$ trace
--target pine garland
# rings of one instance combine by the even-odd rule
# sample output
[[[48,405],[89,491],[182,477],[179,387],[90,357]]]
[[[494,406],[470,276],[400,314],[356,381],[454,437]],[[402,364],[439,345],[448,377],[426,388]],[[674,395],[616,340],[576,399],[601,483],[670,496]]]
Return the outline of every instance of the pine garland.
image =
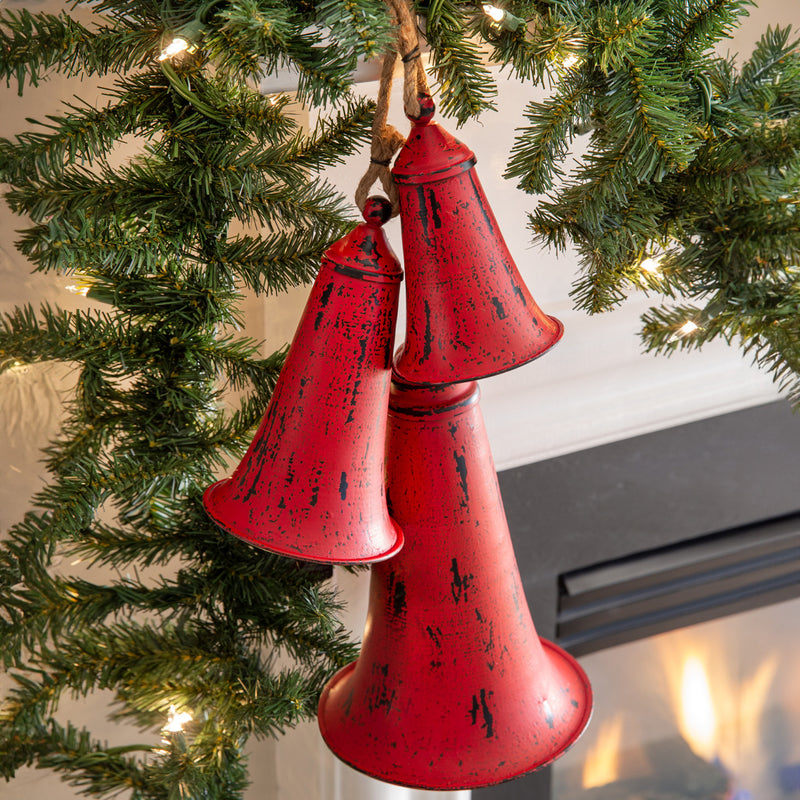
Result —
[[[555,3],[549,17],[572,22],[574,65],[551,69],[554,86],[551,98],[526,108],[527,126],[518,133],[506,173],[527,193],[550,193],[529,216],[536,240],[559,250],[576,247],[582,271],[571,292],[577,307],[592,313],[610,310],[640,289],[680,302],[653,308],[643,316],[642,336],[646,349],[668,354],[679,348],[695,348],[716,337],[735,342],[771,373],[792,403],[800,403],[800,342],[796,337],[798,313],[798,229],[800,52],[789,28],[770,28],[743,65],[714,55],[712,47],[733,29],[750,4],[747,0],[694,0],[659,4],[633,0],[618,4]],[[562,168],[577,135],[589,132],[586,155],[568,176]],[[641,267],[656,256],[661,269],[650,273]]]
[[[48,75],[119,72],[103,108],[73,102],[17,138],[0,142],[0,175],[11,186],[5,198],[14,211],[32,220],[18,246],[39,270],[79,275],[106,310],[68,312],[47,306],[19,308],[0,321],[0,362],[70,362],[79,376],[62,431],[44,452],[52,481],[34,498],[35,509],[11,529],[0,553],[2,658],[15,682],[0,717],[0,771],[8,778],[23,764],[51,768],[85,793],[102,797],[128,787],[136,798],[239,797],[247,781],[242,749],[249,736],[272,736],[315,713],[317,696],[326,677],[357,654],[336,617],[339,604],[314,571],[249,547],[218,531],[203,511],[199,497],[228,459],[240,457],[274,385],[285,352],[262,358],[257,344],[233,333],[242,286],[273,294],[312,278],[323,250],[349,227],[347,203],[317,174],[369,139],[372,104],[347,98],[308,135],[298,130],[281,98],[271,101],[242,83],[253,72],[252,58],[209,60],[243,14],[203,18],[209,44],[162,70],[158,61],[164,24],[157,4],[104,3],[96,10],[106,18],[94,29],[60,16],[2,11],[0,71],[9,79],[34,86]],[[114,691],[118,716],[153,732],[128,748],[111,748],[54,716],[61,696],[99,689]],[[307,95],[342,94],[342,70],[298,34],[307,19],[291,11],[286,39],[274,39],[265,57],[305,64]],[[112,568],[118,579],[61,576],[53,559]],[[171,708],[191,711],[194,721],[163,744],[159,735]],[[145,142],[135,157],[118,166],[108,158],[118,143],[132,134]],[[219,401],[225,388],[246,392],[239,409],[225,413]],[[264,235],[229,233],[232,221],[268,226]],[[147,566],[160,567],[157,580],[135,577]],[[277,668],[277,654],[289,655],[293,666]]]

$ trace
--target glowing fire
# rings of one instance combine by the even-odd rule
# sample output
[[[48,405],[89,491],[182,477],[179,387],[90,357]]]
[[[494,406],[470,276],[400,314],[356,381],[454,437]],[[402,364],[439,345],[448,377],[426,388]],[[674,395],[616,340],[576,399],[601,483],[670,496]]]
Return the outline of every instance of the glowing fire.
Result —
[[[749,677],[737,675],[735,665],[698,650],[687,650],[682,657],[679,681],[673,680],[676,716],[680,734],[698,756],[709,761],[718,761],[726,765],[735,765],[743,759],[753,758],[759,749],[760,721],[779,665],[776,653],[766,657]]]
[[[599,730],[597,739],[585,758],[583,766],[582,785],[584,789],[604,786],[619,779],[619,756],[621,748],[622,730],[622,716],[618,715],[613,718],[604,722]]]
[[[745,669],[741,659],[733,658],[717,637],[700,638],[674,634],[658,643],[670,701],[667,709],[656,712],[654,719],[664,719],[654,728],[642,728],[642,720],[621,707],[603,720],[581,754],[581,785],[584,790],[602,787],[615,782],[635,778],[645,779],[654,772],[647,743],[666,740],[677,732],[697,756],[710,763],[716,763],[736,780],[746,766],[749,771],[761,756],[763,745],[763,716],[778,674],[779,658],[777,653],[765,654],[756,669]],[[653,686],[659,685],[659,677],[653,677]]]
[[[706,670],[703,661],[697,656],[692,655],[686,658],[683,665],[681,684],[681,700],[678,721],[679,729],[683,737],[697,755],[710,761],[717,755],[717,720]]]

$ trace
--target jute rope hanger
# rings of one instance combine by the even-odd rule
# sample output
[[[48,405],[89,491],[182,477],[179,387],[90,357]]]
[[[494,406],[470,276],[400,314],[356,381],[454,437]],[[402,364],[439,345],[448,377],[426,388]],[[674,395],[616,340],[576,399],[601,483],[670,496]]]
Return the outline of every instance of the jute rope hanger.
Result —
[[[405,137],[395,128],[387,123],[390,98],[396,62],[399,54],[404,68],[404,82],[403,101],[406,115],[415,119],[420,116],[419,93],[429,94],[427,78],[422,64],[416,25],[407,0],[386,0],[397,24],[398,36],[397,48],[390,49],[384,57],[373,123],[369,166],[359,183],[355,193],[355,203],[363,212],[370,188],[379,179],[392,205],[392,216],[399,214],[399,203],[397,189],[390,171],[391,160],[405,141]]]

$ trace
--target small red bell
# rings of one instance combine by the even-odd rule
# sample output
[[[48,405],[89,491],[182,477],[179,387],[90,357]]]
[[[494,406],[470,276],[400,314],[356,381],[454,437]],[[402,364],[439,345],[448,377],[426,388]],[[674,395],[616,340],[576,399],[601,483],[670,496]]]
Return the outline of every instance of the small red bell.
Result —
[[[516,368],[543,354],[559,340],[564,330],[559,320],[544,314],[532,298],[515,265],[475,172],[475,154],[432,120],[434,106],[430,96],[421,95],[422,112],[391,170],[399,192],[407,299],[406,339],[395,361],[395,371],[406,383],[431,385],[477,379]]]
[[[391,360],[402,271],[380,227],[392,213],[388,201],[370,197],[364,211],[365,221],[327,250],[266,413],[250,447],[231,477],[209,487],[202,498],[207,512],[220,527],[254,545],[298,559],[336,563],[364,563],[388,558],[402,547],[402,534],[387,512],[384,483],[384,449]]]
[[[395,558],[372,567],[368,616],[359,659],[339,671],[323,689],[318,717],[322,735],[335,754],[355,769],[390,783],[435,790],[471,789],[512,779],[552,761],[578,739],[591,714],[592,696],[587,677],[572,656],[536,635],[516,564],[487,437],[479,409],[476,383],[431,388],[393,384],[389,413],[387,455],[387,490],[390,512],[405,533],[405,547]]]

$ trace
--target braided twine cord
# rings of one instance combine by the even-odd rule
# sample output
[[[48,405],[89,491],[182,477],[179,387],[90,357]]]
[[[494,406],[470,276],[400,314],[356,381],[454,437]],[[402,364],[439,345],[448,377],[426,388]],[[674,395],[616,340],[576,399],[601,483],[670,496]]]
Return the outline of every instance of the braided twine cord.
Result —
[[[407,0],[387,0],[397,22],[398,34],[397,49],[390,49],[384,57],[373,123],[369,166],[359,183],[355,193],[355,203],[363,212],[371,186],[379,179],[392,205],[392,216],[399,214],[399,203],[397,189],[390,170],[391,161],[405,141],[404,135],[387,122],[390,98],[396,63],[399,54],[404,68],[404,83],[403,102],[406,115],[412,118],[420,117],[419,93],[428,94],[429,89],[424,68],[422,64],[416,25]]]

